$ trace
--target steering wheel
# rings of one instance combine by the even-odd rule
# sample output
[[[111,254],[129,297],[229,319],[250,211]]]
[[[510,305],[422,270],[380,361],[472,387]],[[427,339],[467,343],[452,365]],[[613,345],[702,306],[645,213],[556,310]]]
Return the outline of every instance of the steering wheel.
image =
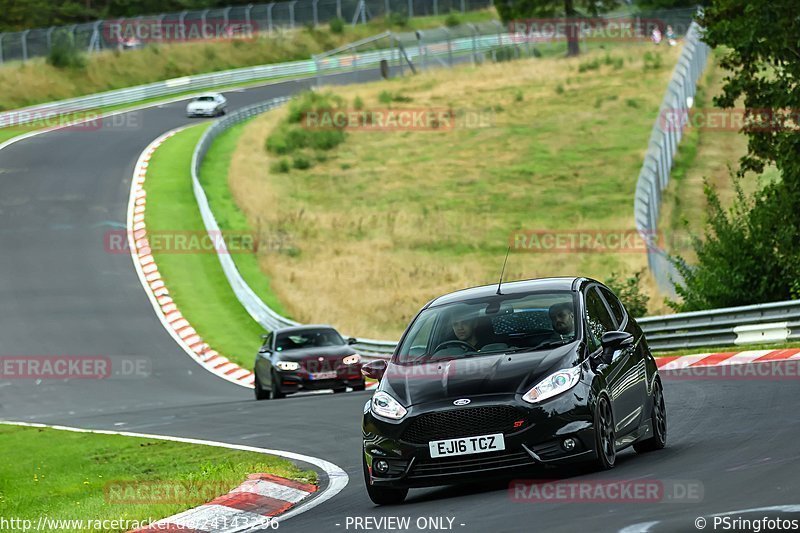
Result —
[[[440,350],[451,345],[456,346],[463,348],[465,352],[475,351],[476,349],[467,343],[463,341],[458,340],[450,340],[440,343],[434,350],[434,354]]]

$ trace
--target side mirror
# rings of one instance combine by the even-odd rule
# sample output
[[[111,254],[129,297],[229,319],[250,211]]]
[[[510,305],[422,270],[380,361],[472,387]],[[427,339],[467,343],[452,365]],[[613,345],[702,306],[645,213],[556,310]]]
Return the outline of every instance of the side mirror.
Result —
[[[357,339],[353,337],[349,337],[347,340],[347,344],[350,345],[356,344],[358,341]]]
[[[371,379],[380,380],[383,376],[386,370],[387,366],[387,362],[383,360],[375,360],[377,361],[372,361],[362,366],[361,371],[364,376]]]
[[[617,351],[631,347],[634,343],[633,335],[631,333],[623,331],[608,331],[601,337],[601,344],[603,349],[602,354],[602,360],[607,364],[611,362],[613,358],[613,354]]]

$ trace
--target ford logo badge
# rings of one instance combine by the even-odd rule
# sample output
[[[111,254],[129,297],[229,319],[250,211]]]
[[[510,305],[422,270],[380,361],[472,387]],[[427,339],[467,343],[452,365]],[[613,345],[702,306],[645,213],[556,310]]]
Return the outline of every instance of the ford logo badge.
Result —
[[[454,405],[459,406],[463,406],[468,404],[472,401],[469,399],[458,399],[453,402]]]

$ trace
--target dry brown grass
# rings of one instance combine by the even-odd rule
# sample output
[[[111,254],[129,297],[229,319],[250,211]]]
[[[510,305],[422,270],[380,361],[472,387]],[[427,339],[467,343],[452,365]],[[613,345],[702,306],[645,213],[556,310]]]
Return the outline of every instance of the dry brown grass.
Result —
[[[626,58],[621,70],[604,64],[599,69],[579,74],[577,65],[591,57],[528,60],[441,71],[361,86],[333,89],[351,102],[359,96],[368,108],[386,108],[377,98],[385,90],[413,98],[413,102],[391,105],[399,108],[448,107],[491,116],[492,126],[432,132],[351,132],[344,143],[309,170],[272,175],[269,169],[275,157],[264,151],[264,139],[283,118],[283,109],[266,115],[247,125],[231,164],[228,182],[235,199],[254,226],[281,229],[291,234],[294,248],[290,253],[264,254],[260,263],[278,297],[296,320],[331,323],[350,333],[381,338],[395,338],[424,301],[448,291],[496,281],[511,232],[518,229],[570,230],[632,230],[632,195],[652,124],[679,50],[662,48],[664,67],[657,71],[643,69],[642,55],[652,47],[632,46],[613,50],[612,55]],[[610,254],[516,253],[509,258],[507,280],[556,275],[584,275],[604,279],[614,270],[628,273],[647,267],[643,253]]]

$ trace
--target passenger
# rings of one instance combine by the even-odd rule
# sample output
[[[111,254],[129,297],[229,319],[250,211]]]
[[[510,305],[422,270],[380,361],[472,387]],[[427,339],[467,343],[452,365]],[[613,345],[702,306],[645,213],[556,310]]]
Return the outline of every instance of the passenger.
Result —
[[[563,339],[567,337],[574,337],[575,333],[575,324],[573,307],[571,303],[565,302],[552,305],[549,309],[549,316],[552,323],[553,329]]]

